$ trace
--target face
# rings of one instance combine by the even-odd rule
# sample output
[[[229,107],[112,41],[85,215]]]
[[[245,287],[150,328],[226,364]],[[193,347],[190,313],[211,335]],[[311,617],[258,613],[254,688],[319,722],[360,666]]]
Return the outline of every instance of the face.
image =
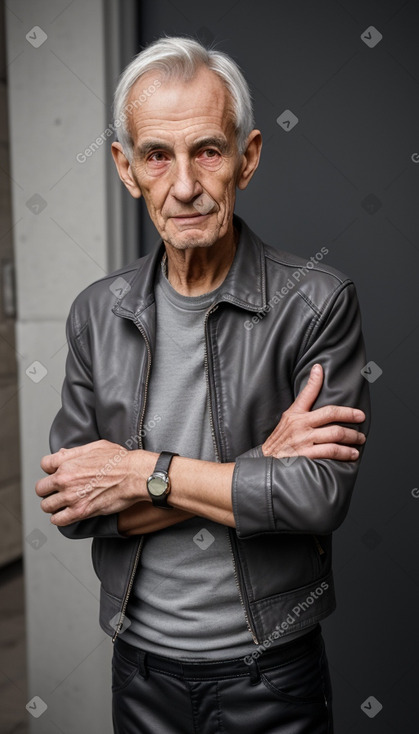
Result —
[[[176,80],[161,81],[161,85],[142,105],[135,108],[130,118],[130,129],[134,145],[133,160],[128,163],[119,144],[113,143],[113,153],[121,178],[134,197],[144,196],[149,214],[163,241],[178,249],[210,246],[233,232],[232,221],[236,187],[245,188],[258,163],[260,146],[249,165],[249,155],[238,154],[234,125],[234,113],[230,96],[218,75],[203,67],[193,79],[187,82]],[[160,76],[153,72],[140,78],[131,90],[130,100],[136,100],[144,87]]]

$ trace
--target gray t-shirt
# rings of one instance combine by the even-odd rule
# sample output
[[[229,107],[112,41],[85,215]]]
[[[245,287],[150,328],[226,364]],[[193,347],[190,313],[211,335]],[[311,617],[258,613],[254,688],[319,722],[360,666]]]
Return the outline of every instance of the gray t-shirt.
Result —
[[[232,553],[227,527],[201,517],[195,517],[148,535],[145,540],[139,566],[127,610],[127,616],[131,623],[123,634],[123,639],[130,644],[155,653],[178,659],[219,659],[242,656],[256,649],[247,626],[234,574]],[[186,457],[216,461],[211,428],[204,362],[205,348],[204,320],[206,312],[215,298],[216,291],[196,297],[184,297],[173,289],[159,267],[155,288],[156,310],[156,339],[144,425],[155,425],[143,438],[144,448],[153,451],[170,450]]]

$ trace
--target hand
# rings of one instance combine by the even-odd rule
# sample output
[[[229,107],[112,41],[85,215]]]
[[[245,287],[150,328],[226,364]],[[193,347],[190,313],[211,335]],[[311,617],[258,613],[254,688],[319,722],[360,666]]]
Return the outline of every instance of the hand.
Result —
[[[143,499],[140,487],[144,484],[139,477],[139,462],[142,468],[141,475],[146,476],[152,472],[157,458],[156,454],[143,451],[130,451],[119,445],[103,439],[69,449],[62,448],[58,452],[42,457],[41,468],[50,475],[37,482],[35,488],[38,495],[44,498],[41,503],[42,511],[51,514],[51,522],[61,527],[76,521],[99,515],[106,515],[121,511]]]
[[[359,457],[359,451],[351,445],[361,445],[366,441],[366,436],[358,430],[341,426],[335,423],[360,423],[365,421],[365,414],[360,410],[349,407],[330,405],[319,408],[312,411],[311,409],[321,390],[323,379],[323,370],[321,365],[314,365],[311,370],[308,382],[292,404],[282,415],[278,424],[262,446],[263,455],[278,458],[300,455],[311,459],[333,459],[342,461],[355,460]]]

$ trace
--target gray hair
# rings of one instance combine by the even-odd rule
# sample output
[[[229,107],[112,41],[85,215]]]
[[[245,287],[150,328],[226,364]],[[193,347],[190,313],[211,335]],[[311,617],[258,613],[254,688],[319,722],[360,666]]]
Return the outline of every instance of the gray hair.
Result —
[[[131,88],[140,77],[151,71],[161,72],[164,80],[171,78],[192,79],[200,67],[205,66],[216,73],[221,79],[231,95],[234,109],[237,145],[240,153],[244,152],[247,138],[254,126],[254,120],[251,96],[247,83],[237,64],[225,53],[205,48],[202,44],[195,40],[184,37],[164,37],[154,42],[136,56],[125,69],[120,78],[114,95],[114,116],[118,139],[127,158],[131,161],[133,154],[133,142],[128,127],[128,112],[142,103],[141,98],[145,101],[159,84],[150,85],[133,103],[127,103]]]

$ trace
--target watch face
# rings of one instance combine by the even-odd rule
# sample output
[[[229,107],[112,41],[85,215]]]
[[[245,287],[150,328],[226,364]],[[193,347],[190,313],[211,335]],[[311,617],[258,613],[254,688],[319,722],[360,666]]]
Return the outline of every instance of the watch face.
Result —
[[[156,497],[159,497],[165,494],[168,488],[169,483],[167,477],[162,473],[155,473],[148,479],[147,483],[148,489],[151,494]]]

